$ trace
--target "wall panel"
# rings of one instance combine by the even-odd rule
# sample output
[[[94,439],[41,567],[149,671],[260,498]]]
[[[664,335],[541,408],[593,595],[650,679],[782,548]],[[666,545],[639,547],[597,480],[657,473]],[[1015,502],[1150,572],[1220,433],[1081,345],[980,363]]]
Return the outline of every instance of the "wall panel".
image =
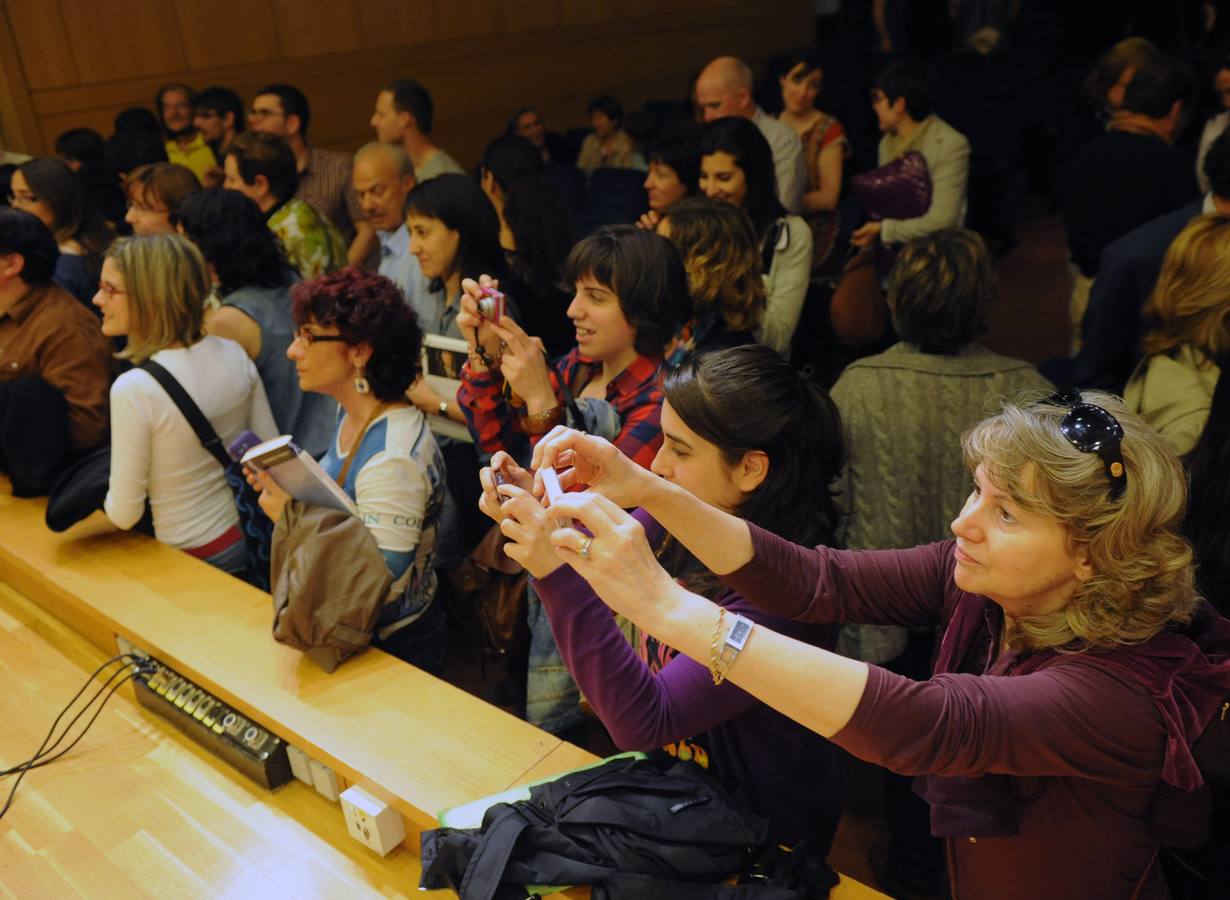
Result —
[[[794,46],[810,29],[811,3],[801,0],[373,0],[0,0],[0,39],[11,33],[19,58],[0,58],[0,136],[12,149],[35,153],[49,151],[57,133],[84,124],[108,134],[114,113],[131,104],[149,105],[159,84],[172,80],[232,86],[249,102],[256,87],[275,80],[297,84],[313,103],[312,142],[349,150],[370,139],[369,117],[378,87],[395,77],[415,77],[431,88],[437,107],[436,139],[469,167],[516,106],[534,102],[555,131],[586,123],[586,103],[598,93],[615,93],[629,110],[650,99],[685,97],[691,76],[712,56],[735,51],[760,66],[770,53]]]

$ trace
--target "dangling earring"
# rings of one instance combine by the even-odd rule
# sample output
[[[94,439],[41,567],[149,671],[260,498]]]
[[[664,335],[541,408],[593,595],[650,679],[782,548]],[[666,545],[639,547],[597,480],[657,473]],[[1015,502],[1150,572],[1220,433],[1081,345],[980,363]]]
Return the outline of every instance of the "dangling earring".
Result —
[[[361,395],[367,395],[370,391],[370,385],[364,374],[364,370],[361,366],[356,372],[353,384],[355,391]]]

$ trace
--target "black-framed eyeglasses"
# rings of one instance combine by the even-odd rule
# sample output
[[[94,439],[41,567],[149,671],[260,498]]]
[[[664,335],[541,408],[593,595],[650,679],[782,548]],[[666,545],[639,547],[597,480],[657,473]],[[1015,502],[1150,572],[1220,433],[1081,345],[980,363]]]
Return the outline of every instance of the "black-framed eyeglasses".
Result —
[[[301,327],[295,331],[294,337],[306,346],[310,346],[314,343],[319,342],[345,342],[345,338],[341,335],[317,334],[309,331],[305,328]]]
[[[1111,413],[1099,406],[1083,401],[1079,390],[1067,389],[1052,394],[1045,402],[1052,405],[1071,408],[1060,424],[1060,432],[1071,445],[1082,453],[1096,453],[1103,462],[1111,487],[1112,496],[1117,498],[1122,495],[1127,483],[1126,472],[1121,452],[1121,444],[1124,432],[1120,423]]]

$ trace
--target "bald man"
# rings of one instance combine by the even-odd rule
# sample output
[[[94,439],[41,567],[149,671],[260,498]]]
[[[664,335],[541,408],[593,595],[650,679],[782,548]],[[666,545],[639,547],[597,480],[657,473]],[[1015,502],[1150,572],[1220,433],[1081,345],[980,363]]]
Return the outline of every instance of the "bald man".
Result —
[[[375,229],[380,248],[379,272],[399,285],[412,307],[421,293],[426,291],[426,284],[417,259],[409,250],[409,235],[405,220],[406,199],[416,183],[414,167],[404,149],[399,146],[376,141],[366,144],[355,154],[352,171],[352,183],[365,219]]]
[[[706,122],[729,116],[738,116],[751,120],[759,129],[771,147],[776,171],[778,195],[789,213],[802,213],[802,199],[806,183],[805,159],[802,144],[793,128],[764,112],[756,103],[753,96],[753,73],[747,63],[735,57],[723,56],[712,60],[701,72],[696,83],[696,102]]]

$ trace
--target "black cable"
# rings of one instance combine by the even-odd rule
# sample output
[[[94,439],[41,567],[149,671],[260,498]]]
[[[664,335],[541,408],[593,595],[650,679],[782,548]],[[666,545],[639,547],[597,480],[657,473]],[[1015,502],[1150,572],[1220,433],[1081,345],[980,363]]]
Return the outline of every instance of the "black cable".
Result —
[[[126,680],[130,678],[151,674],[153,669],[143,662],[139,661],[129,663],[124,667],[114,671],[66,726],[58,738],[48,746],[40,748],[33,757],[8,770],[0,771],[0,778],[13,773],[39,767],[60,758],[75,744],[79,737],[68,747],[58,753],[51,755],[68,734],[71,729],[91,707],[98,698],[111,684],[117,677],[127,672]],[[128,672],[127,666],[135,666],[134,671]],[[92,723],[93,717],[86,726],[87,730]],[[73,701],[70,701],[70,709]],[[94,718],[98,715],[96,711]],[[111,692],[114,693],[114,687]]]
[[[46,753],[54,749],[63,738],[63,734],[49,748],[47,745],[61,720],[69,711],[98,675],[107,667],[126,658],[128,662],[109,677],[81,711],[65,728],[65,733],[79,719],[81,714],[87,709],[115,677],[126,670],[128,665],[138,665],[144,662],[142,658],[126,653],[115,656],[101,664],[89,677],[52,723],[46,738],[32,757],[17,765],[5,770],[0,770],[0,778],[20,770]]]
[[[71,750],[85,735],[109,700],[120,687],[129,680],[142,674],[138,671],[133,671],[114,684],[85,727],[69,746],[54,757],[43,762],[25,765],[14,782],[4,807],[0,809],[0,820],[7,813],[13,801],[16,791],[24,777],[30,769],[47,763]]]

